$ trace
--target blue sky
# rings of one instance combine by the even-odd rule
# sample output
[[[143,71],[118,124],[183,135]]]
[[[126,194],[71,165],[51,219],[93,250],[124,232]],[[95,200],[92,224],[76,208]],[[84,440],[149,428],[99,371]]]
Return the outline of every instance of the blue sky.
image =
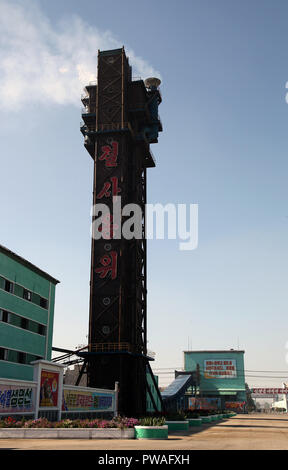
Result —
[[[0,82],[1,227],[1,243],[25,257],[61,281],[57,289],[53,346],[72,348],[87,342],[90,254],[90,211],[92,199],[92,161],[85,149],[79,128],[81,107],[80,97],[82,85],[96,73],[97,50],[125,46],[136,75],[145,78],[154,74],[160,76],[163,101],[159,109],[164,129],[158,144],[151,146],[158,166],[148,171],[148,202],[153,202],[199,204],[199,247],[191,252],[180,252],[176,240],[150,240],[148,246],[148,347],[157,353],[154,368],[183,367],[183,351],[190,347],[194,349],[227,349],[240,347],[245,350],[245,368],[249,370],[285,370],[288,339],[287,300],[288,260],[287,240],[288,228],[287,190],[288,106],[285,99],[288,76],[288,6],[286,1],[259,0],[238,2],[231,0],[128,1],[68,0],[32,1],[0,0]],[[282,379],[248,377],[249,385],[281,386]],[[168,383],[170,377],[162,376],[162,383]]]

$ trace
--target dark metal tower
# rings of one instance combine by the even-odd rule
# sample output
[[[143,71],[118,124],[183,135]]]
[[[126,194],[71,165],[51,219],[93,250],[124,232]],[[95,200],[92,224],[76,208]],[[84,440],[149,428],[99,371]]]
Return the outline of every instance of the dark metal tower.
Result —
[[[158,87],[160,83],[159,79],[132,80],[131,68],[123,48],[98,52],[98,76],[97,83],[90,83],[86,88],[87,94],[81,98],[85,108],[82,114],[84,123],[80,129],[85,138],[84,145],[94,161],[93,205],[104,204],[109,208],[111,216],[104,218],[97,230],[102,232],[102,238],[98,239],[92,236],[90,293],[89,337],[88,353],[83,353],[87,364],[88,386],[103,388],[114,388],[115,381],[119,381],[119,413],[136,416],[146,412],[146,369],[149,359],[147,355],[146,282],[146,249],[145,226],[146,182],[146,168],[156,166],[149,145],[158,141],[158,132],[163,129],[158,115],[158,106],[161,102],[161,97]],[[121,207],[134,203],[142,207],[141,236],[137,239],[125,239],[120,231],[127,217],[121,215],[120,223],[113,219],[113,198],[121,196]],[[98,219],[94,214],[93,223]]]

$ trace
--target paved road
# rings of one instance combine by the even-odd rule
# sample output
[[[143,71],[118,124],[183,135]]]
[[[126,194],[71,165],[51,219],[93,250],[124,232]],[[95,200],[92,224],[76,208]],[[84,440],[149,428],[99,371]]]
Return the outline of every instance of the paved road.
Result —
[[[288,415],[284,414],[278,415],[252,414],[250,415],[237,415],[236,417],[211,425],[203,425],[201,430],[197,429],[187,432],[175,432],[169,435],[169,439],[161,441],[120,440],[83,440],[75,439],[63,440],[41,439],[37,440],[33,439],[0,439],[0,449],[31,450],[122,450],[247,450],[288,450]]]

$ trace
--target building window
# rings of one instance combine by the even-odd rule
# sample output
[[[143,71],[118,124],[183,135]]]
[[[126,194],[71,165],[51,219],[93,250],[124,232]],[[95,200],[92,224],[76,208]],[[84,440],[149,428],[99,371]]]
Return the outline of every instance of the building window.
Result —
[[[42,359],[42,357],[20,351],[13,350],[2,348],[0,348],[0,360],[4,360],[4,361],[17,363],[24,364],[29,364],[33,361],[37,360]]]
[[[25,364],[26,362],[26,354],[23,352],[19,352],[18,355],[18,363]]]
[[[11,281],[7,280],[5,280],[4,289],[6,292],[13,293],[14,291],[14,285]]]
[[[5,311],[7,310],[0,309],[0,321],[4,322],[9,324],[29,331],[44,336],[46,335],[46,326],[37,322],[33,321],[11,312]]]
[[[13,313],[8,312],[8,323],[14,326],[21,328],[21,326],[22,320],[20,316],[16,315]]]
[[[28,329],[29,325],[29,320],[25,318],[22,317],[21,320],[21,328],[24,329]]]
[[[23,298],[28,301],[31,301],[32,299],[32,294],[29,290],[25,289],[24,288],[23,294]]]
[[[40,306],[45,309],[48,309],[48,300],[42,297],[40,297]]]
[[[8,322],[8,312],[4,310],[0,309],[0,321],[4,322]]]
[[[18,351],[14,350],[7,349],[5,352],[6,352],[5,357],[6,355],[5,360],[7,360],[9,362],[13,362],[18,363],[19,358],[19,354]]]
[[[20,285],[16,283],[14,283],[8,280],[1,276],[0,277],[0,289],[2,289],[6,291],[33,303],[34,304],[39,306],[44,309],[48,310],[49,304],[48,299],[45,298],[36,293],[33,292],[28,289],[26,289]]]
[[[14,293],[13,291],[14,295],[15,295],[22,298],[24,297],[24,288],[21,286],[17,284],[15,284],[14,289]]]
[[[44,325],[40,324],[38,324],[38,334],[44,336],[45,336],[46,332],[46,327]]]

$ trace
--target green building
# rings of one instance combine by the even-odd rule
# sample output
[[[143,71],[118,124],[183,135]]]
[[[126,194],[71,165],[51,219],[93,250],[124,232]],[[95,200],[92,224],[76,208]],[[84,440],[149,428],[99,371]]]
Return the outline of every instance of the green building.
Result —
[[[207,406],[217,399],[221,407],[239,408],[240,404],[246,402],[245,376],[244,367],[244,350],[211,350],[189,351],[184,351],[184,367],[185,371],[196,371],[198,376],[198,381],[199,385],[198,396],[207,402]]]
[[[4,247],[0,244],[0,378],[4,378],[24,380],[33,380],[33,367],[30,363],[38,359],[51,360],[55,294],[56,285],[58,281],[31,263]]]
[[[162,405],[160,400],[159,395],[156,389],[152,378],[150,373],[148,371],[146,374],[147,382],[155,403],[156,405],[156,411],[154,405],[150,396],[149,392],[147,390],[146,397],[146,409],[148,413],[152,413],[163,410],[162,409]],[[158,376],[154,375],[154,379],[158,388]]]

